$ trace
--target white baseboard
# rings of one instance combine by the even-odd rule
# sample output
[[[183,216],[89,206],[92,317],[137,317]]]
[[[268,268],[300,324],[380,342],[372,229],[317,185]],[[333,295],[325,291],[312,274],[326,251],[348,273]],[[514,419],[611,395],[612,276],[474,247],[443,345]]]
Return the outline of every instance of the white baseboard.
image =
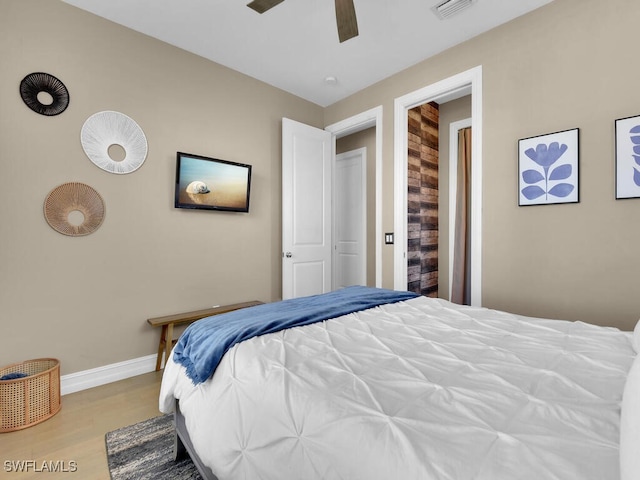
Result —
[[[61,395],[69,394],[142,374],[151,372],[155,370],[157,354],[153,354],[147,356],[129,360],[70,374],[61,376]]]

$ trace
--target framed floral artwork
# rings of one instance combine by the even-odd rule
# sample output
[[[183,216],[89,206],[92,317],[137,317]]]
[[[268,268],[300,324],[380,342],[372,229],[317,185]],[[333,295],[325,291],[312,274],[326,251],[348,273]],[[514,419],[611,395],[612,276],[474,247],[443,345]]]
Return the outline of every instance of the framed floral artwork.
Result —
[[[555,204],[562,203],[579,203],[579,128],[526,138],[518,140],[518,192],[519,206]]]
[[[633,198],[640,198],[640,116],[635,116],[619,119],[615,121],[615,170],[616,180],[615,185],[616,199]]]

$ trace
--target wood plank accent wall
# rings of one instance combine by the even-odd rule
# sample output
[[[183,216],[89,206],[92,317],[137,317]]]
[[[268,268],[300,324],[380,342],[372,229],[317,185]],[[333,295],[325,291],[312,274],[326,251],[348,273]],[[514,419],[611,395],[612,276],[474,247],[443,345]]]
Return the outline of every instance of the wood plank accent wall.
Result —
[[[439,106],[435,101],[409,110],[408,115],[408,277],[408,290],[430,297],[437,297],[438,293],[438,151]]]

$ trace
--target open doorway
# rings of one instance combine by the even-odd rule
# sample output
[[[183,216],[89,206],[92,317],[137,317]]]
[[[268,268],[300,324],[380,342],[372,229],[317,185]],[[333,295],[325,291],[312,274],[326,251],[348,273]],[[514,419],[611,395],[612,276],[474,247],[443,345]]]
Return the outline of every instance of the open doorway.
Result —
[[[336,210],[334,218],[336,247],[335,253],[336,259],[336,287],[347,286],[343,283],[376,286],[375,229],[376,208],[375,171],[375,127],[370,128],[338,139],[336,143],[336,176],[334,197]]]
[[[382,125],[382,107],[379,106],[324,128],[333,134],[334,142],[334,160],[337,155],[335,154],[366,147],[366,177],[367,181],[366,216],[366,285],[381,287],[382,283]],[[334,172],[337,170],[334,165]]]
[[[458,165],[468,167],[470,162],[470,148],[459,148],[459,133],[463,131],[468,141],[471,129],[471,96],[460,90],[462,97],[452,96],[417,106],[408,111],[408,228],[407,235],[408,267],[407,289],[425,296],[445,298],[466,304],[470,303],[468,248],[470,244],[468,232],[469,190],[469,167],[458,172]],[[465,162],[458,162],[458,152],[464,154],[462,158]]]
[[[396,239],[394,251],[394,289],[407,290],[408,266],[407,218],[408,204],[407,194],[408,128],[407,116],[409,110],[419,105],[431,102],[445,103],[449,98],[471,94],[472,129],[474,133],[472,138],[471,147],[474,169],[471,187],[472,206],[471,215],[471,230],[472,246],[470,258],[471,272],[471,294],[470,303],[477,306],[481,305],[481,257],[482,239],[481,235],[482,217],[482,67],[479,66],[396,99],[394,107],[394,138],[395,144],[394,167],[395,196],[394,207],[394,226]]]

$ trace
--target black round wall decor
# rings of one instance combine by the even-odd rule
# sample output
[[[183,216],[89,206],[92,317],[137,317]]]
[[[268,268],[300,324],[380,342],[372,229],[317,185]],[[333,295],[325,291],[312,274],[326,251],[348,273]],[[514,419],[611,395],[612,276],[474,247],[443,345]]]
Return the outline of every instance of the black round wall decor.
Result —
[[[67,107],[69,103],[69,93],[65,85],[59,79],[52,75],[41,72],[36,72],[28,75],[22,80],[19,87],[21,96],[25,104],[31,109],[37,113],[47,116],[53,116],[62,113]],[[50,94],[53,100],[50,104],[42,103],[38,98],[38,94],[42,92]]]

